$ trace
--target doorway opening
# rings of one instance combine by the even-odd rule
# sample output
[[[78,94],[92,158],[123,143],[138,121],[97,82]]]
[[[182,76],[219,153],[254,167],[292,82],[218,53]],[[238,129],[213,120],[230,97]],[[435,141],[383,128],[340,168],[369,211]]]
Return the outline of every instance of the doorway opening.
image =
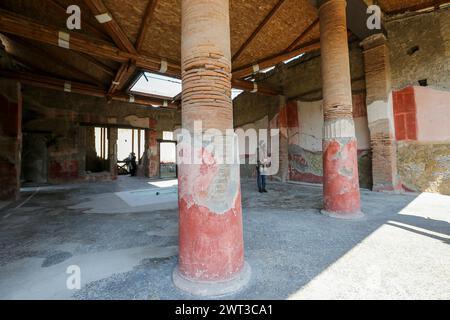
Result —
[[[108,148],[109,144],[108,133],[108,128],[104,127],[85,127],[86,133],[86,171],[89,173],[97,173],[104,172],[109,170],[109,152]]]
[[[141,129],[118,129],[117,151],[118,167],[118,175],[126,175],[130,174],[130,169],[128,165],[128,160],[131,154],[134,153],[136,160],[138,166],[142,164],[145,151],[145,130]]]
[[[177,143],[174,139],[174,132],[163,132],[163,139],[159,141],[160,159],[160,179],[176,179],[178,176],[177,164],[176,149]]]

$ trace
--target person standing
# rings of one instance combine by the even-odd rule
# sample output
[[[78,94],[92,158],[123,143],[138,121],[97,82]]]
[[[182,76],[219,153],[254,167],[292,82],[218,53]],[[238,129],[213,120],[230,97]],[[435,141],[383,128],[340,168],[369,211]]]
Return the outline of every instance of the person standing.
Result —
[[[258,189],[260,193],[267,193],[266,185],[267,177],[271,163],[271,155],[264,156],[264,152],[262,156],[263,157],[257,157],[259,158],[257,162],[257,181]]]
[[[267,176],[263,175],[263,170],[264,170],[262,162],[258,160],[257,165],[257,182],[259,193],[267,192],[266,187],[266,177]]]

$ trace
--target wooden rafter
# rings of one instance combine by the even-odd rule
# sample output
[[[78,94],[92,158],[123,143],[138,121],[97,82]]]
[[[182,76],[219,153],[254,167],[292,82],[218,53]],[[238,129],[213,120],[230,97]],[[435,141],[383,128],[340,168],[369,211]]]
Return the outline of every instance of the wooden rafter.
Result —
[[[136,53],[136,50],[133,45],[128,38],[107,8],[104,4],[102,0],[86,0],[84,1],[96,18],[102,15],[106,15],[110,17],[110,20],[102,24],[102,25],[107,33],[113,40],[117,47],[124,51],[132,53]]]
[[[60,35],[62,34],[70,39],[70,42],[68,43],[69,49],[91,55],[103,59],[107,59],[122,63],[127,63],[131,60],[136,62],[136,66],[150,72],[158,72],[160,69],[161,59],[135,53],[131,53],[121,50],[107,42],[82,34],[73,32],[61,31],[53,27],[43,25],[25,17],[11,13],[7,11],[0,9],[0,31],[22,37],[56,46],[60,46]],[[177,76],[181,73],[181,69],[179,63],[174,63],[169,61],[167,74]]]
[[[115,74],[112,68],[105,64],[101,61],[87,54],[78,52],[79,56],[83,58],[82,59],[86,60],[91,63],[95,65],[96,67],[100,69],[106,73],[111,76],[114,76]]]
[[[399,9],[395,10],[387,11],[387,14],[396,14],[403,13],[409,11],[413,12],[416,11],[423,10],[429,8],[437,8],[445,4],[450,4],[450,0],[432,0],[434,1],[430,1],[413,6],[406,8]]]
[[[158,98],[142,97],[136,94],[131,99],[130,95],[120,93],[108,97],[107,93],[97,87],[88,84],[77,82],[51,77],[23,72],[16,72],[4,70],[0,70],[0,77],[16,80],[24,84],[43,88],[80,94],[85,95],[102,98],[108,98],[115,101],[126,102],[140,105],[153,106],[158,106],[166,108],[177,108],[176,104],[171,103],[170,99],[164,100]]]
[[[123,90],[130,80],[134,75],[136,71],[136,66],[133,64],[122,64],[122,65],[117,74],[113,83],[113,85],[109,91],[111,95],[117,90]],[[135,46],[137,52],[140,53],[147,31],[153,16],[154,10],[156,6],[157,0],[149,0],[143,19],[137,39]]]
[[[108,92],[108,94],[112,95],[113,94],[117,91],[123,89],[128,82],[132,77],[134,74],[136,70],[136,66],[134,64],[130,63],[123,63],[119,69],[114,79]]]
[[[289,46],[284,50],[273,56],[266,58],[262,59],[255,63],[240,68],[233,71],[233,78],[238,79],[244,78],[252,74],[257,70],[263,70],[274,66],[283,61],[288,60],[298,55],[319,49],[320,47],[320,41],[314,41],[301,45],[301,43],[319,23],[319,18],[316,18]],[[313,9],[317,11],[317,9],[313,4],[309,4]],[[274,9],[277,7],[275,5]]]
[[[64,68],[68,71],[79,75],[90,80],[91,82],[97,84],[100,88],[104,85],[99,79],[95,77],[83,70],[67,62],[67,60],[63,59],[59,56],[51,52],[45,50],[39,47],[32,43],[17,39],[13,39],[12,41],[18,43],[26,48],[40,57],[44,59],[49,59],[53,62]]]
[[[30,63],[30,62],[15,54],[10,52],[8,52],[8,56],[11,57],[14,61],[27,69],[31,72],[39,72],[44,74],[47,70],[45,70]]]
[[[117,74],[109,91],[110,94],[114,94],[115,90],[123,90],[130,80],[134,75],[136,71],[136,66],[130,63],[128,64],[122,64],[122,65]],[[156,6],[157,0],[150,0],[147,6],[140,29],[138,37],[135,46],[137,52],[140,53],[146,33],[152,19],[154,10]]]
[[[102,38],[108,38],[106,34],[102,32],[87,21],[86,20],[82,20],[82,27],[85,28],[92,33]],[[67,8],[62,5],[58,0],[46,0],[49,4],[59,11],[64,15],[66,15],[66,12]]]
[[[233,62],[236,61],[248,46],[259,33],[267,24],[275,14],[285,1],[286,0],[279,0],[275,6],[273,7],[269,13],[264,19],[257,27],[250,36],[241,46],[235,54],[233,55],[232,60]]]
[[[289,52],[294,50],[305,38],[319,23],[319,18],[317,18],[296,38],[288,48],[286,48],[285,52]]]
[[[276,96],[281,94],[281,92],[279,92],[273,89],[265,87],[266,86],[256,85],[255,87],[255,83],[251,81],[241,80],[237,79],[233,79],[232,82],[232,87],[236,89],[239,89],[245,91],[256,92],[261,95],[272,96]]]
[[[277,64],[295,57],[301,54],[311,52],[320,49],[320,40],[315,40],[304,45],[292,51],[288,52],[284,51],[278,54],[268,58],[262,60],[253,65],[249,65],[238,69],[233,72],[233,79],[239,79],[244,78],[254,73],[254,65],[258,65],[259,69],[263,70],[264,69],[277,65]]]
[[[145,11],[143,20],[141,24],[140,29],[137,40],[136,39],[135,47],[138,52],[141,52],[142,46],[145,40],[145,37],[147,33],[153,17],[157,2],[157,0],[149,0],[149,2],[147,6]]]
[[[109,35],[113,40],[117,47],[127,52],[136,54],[137,52],[134,46],[128,38],[125,33],[104,4],[102,0],[85,0],[85,2],[93,14],[97,17],[105,14],[110,20],[102,24]],[[130,61],[123,63],[117,72],[112,82],[108,91],[108,95],[112,95],[117,91],[124,86],[125,83],[128,82],[136,70],[135,61],[130,58]]]
[[[56,46],[61,46],[61,35],[70,40],[65,44],[65,48],[85,54],[103,59],[107,59],[122,63],[136,62],[136,67],[149,72],[159,72],[161,68],[161,59],[147,56],[142,54],[126,52],[115,47],[109,43],[86,35],[74,32],[61,31],[53,27],[43,25],[25,17],[0,9],[0,32],[11,34],[24,38]],[[180,63],[176,63],[167,61],[167,75],[179,78],[181,74],[181,70]],[[253,82],[240,80],[236,82],[233,78],[232,83],[234,88],[250,91],[255,91]],[[261,85],[258,88],[258,92],[262,94],[279,95],[276,91]]]

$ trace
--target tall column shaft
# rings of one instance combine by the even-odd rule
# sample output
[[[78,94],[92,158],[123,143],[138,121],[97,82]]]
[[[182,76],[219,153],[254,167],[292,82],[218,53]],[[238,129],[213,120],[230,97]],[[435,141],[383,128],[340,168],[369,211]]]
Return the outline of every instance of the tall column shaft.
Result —
[[[367,98],[368,120],[371,138],[372,154],[374,191],[389,191],[401,189],[397,173],[397,156],[392,97],[390,60],[389,55],[389,50],[386,37],[380,33],[369,37],[363,40],[362,44],[364,51],[365,73]]]
[[[144,160],[145,172],[146,177],[153,178],[159,178],[160,174],[160,156],[158,138],[158,131],[154,130],[145,130],[145,149],[146,151]]]
[[[195,294],[208,295],[222,294],[236,290],[242,285],[242,276],[247,269],[244,260],[243,232],[239,168],[238,164],[221,164],[215,161],[203,161],[215,158],[210,147],[217,146],[226,130],[233,130],[233,115],[231,95],[231,65],[229,11],[229,0],[182,0],[182,82],[183,86],[182,119],[182,127],[194,136],[194,127],[201,127],[204,132],[215,128],[215,133],[206,138],[200,139],[196,134],[193,138],[201,147],[194,150],[195,156],[201,154],[203,158],[201,164],[187,163],[179,163],[179,265],[174,274],[174,282],[180,288]]]
[[[357,152],[357,143],[352,112],[352,99],[350,67],[346,20],[346,0],[328,0],[321,5],[319,11],[320,26],[323,91],[324,127],[323,153],[324,173],[324,212],[333,215],[345,218],[360,214],[360,197]]]
[[[108,149],[109,169],[111,176],[112,179],[117,179],[118,174],[117,165],[117,148],[118,132],[118,128],[110,127],[112,128],[108,128]]]

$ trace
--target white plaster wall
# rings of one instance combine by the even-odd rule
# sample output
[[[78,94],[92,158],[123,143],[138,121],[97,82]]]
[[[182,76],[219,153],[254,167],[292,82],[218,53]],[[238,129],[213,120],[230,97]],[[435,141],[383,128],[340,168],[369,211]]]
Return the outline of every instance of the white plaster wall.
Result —
[[[299,102],[298,108],[299,124],[299,143],[300,147],[306,150],[314,152],[321,152],[322,150],[323,127],[324,123],[323,114],[322,101],[316,101],[312,102]]]
[[[383,120],[388,119],[391,133],[395,135],[394,115],[393,110],[393,95],[391,91],[387,102],[383,101],[375,101],[371,103],[371,104],[367,106],[368,119],[368,123],[374,123],[379,120]]]
[[[369,130],[367,117],[360,117],[354,119],[355,125],[356,135],[358,143],[358,150],[369,150],[370,148],[370,132]]]
[[[424,142],[431,142],[446,141],[450,140],[450,92],[438,90],[427,87],[415,87],[415,97],[417,109],[417,120],[418,140]]]
[[[299,102],[298,106],[299,126],[299,146],[304,149],[314,152],[321,152],[322,150],[323,127],[324,123],[323,114],[322,101],[315,101],[313,102]],[[366,150],[370,149],[370,134],[368,126],[368,122],[366,117],[363,117],[354,119],[355,123],[356,136],[358,141],[358,150]]]

